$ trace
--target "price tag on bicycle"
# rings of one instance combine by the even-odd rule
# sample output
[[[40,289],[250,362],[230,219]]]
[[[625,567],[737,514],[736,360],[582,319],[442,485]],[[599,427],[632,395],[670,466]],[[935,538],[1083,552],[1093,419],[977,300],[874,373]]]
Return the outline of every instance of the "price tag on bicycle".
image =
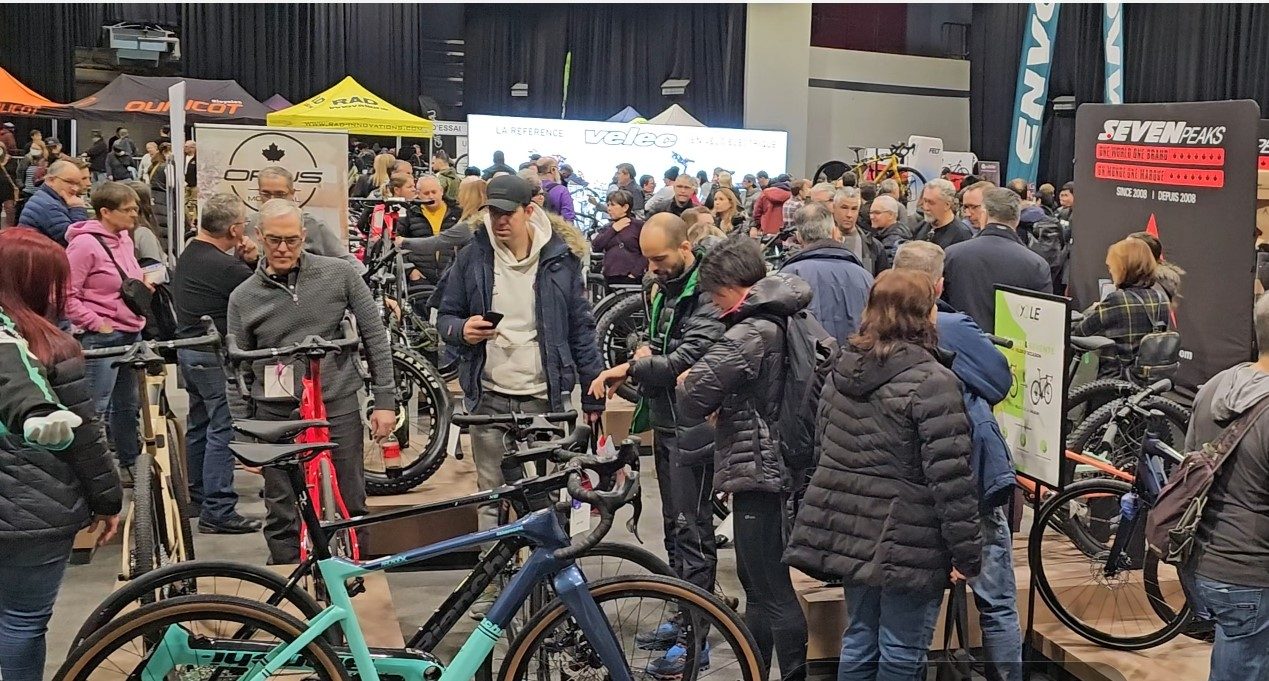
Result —
[[[593,509],[590,504],[573,499],[571,505],[569,526],[570,536],[576,536],[590,531],[592,527],[591,523],[593,515],[598,515],[598,509]],[[607,435],[600,435],[595,442],[594,448],[597,458],[601,460],[610,460],[617,458],[617,449],[611,437]],[[589,491],[595,489],[600,483],[598,472],[586,470],[584,479],[582,483],[583,488]],[[624,483],[624,471],[615,474],[614,488],[619,487]]]

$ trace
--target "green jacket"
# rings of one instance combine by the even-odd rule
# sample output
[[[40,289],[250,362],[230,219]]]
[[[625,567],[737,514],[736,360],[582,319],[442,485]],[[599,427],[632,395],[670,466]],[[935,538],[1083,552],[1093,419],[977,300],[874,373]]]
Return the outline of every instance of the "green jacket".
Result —
[[[438,172],[436,175],[442,186],[443,191],[446,198],[451,201],[457,201],[459,189],[462,179],[453,168],[451,168]]]

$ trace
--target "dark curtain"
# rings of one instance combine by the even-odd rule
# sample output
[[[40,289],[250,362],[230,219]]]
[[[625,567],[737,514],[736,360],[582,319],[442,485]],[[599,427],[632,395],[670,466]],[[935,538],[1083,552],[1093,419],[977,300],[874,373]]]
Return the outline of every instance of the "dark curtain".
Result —
[[[1126,102],[1206,101],[1247,98],[1256,100],[1269,116],[1269,5],[1227,3],[1206,5],[1184,4],[1123,4],[1124,94]],[[1028,6],[1024,4],[989,5],[974,4],[970,40],[971,82],[971,149],[983,159],[1006,161],[1017,74]],[[1078,104],[1103,101],[1104,65],[1101,4],[1063,4],[1052,65],[1048,111],[1043,131],[1040,180],[1057,184],[1073,177],[1074,113],[1053,112],[1051,101],[1055,97],[1071,95]]]
[[[745,13],[743,5],[675,6],[674,12],[648,12],[646,7],[623,5],[541,5],[529,7],[469,7],[466,32],[465,107],[469,113],[480,113],[560,117],[564,98],[564,66],[567,53],[572,52],[567,103],[567,118],[604,119],[629,105],[650,117],[677,102],[707,125],[740,127],[743,116]],[[672,98],[661,95],[661,84],[671,77],[691,80],[683,97]],[[512,98],[509,90],[516,81],[529,84],[529,97]]]
[[[65,102],[74,99],[74,54],[78,6],[71,4],[29,4],[9,3],[0,6],[0,65],[29,87],[54,101]]]

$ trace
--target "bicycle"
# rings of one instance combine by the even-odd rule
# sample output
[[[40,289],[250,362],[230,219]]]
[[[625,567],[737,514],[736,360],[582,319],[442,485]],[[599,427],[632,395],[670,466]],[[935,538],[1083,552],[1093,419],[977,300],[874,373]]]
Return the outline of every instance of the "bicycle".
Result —
[[[597,340],[607,368],[619,365],[632,359],[640,337],[648,328],[648,314],[641,286],[633,285],[629,287],[619,285],[613,287],[614,293],[596,305],[597,322],[596,327]],[[618,388],[617,394],[627,401],[636,402],[639,398],[638,385],[629,379]]]
[[[835,182],[841,179],[848,171],[853,173],[858,180],[879,183],[887,179],[893,179],[899,184],[901,196],[908,197],[928,182],[921,172],[905,164],[907,155],[915,149],[915,145],[899,143],[890,145],[890,152],[887,156],[878,155],[866,158],[861,156],[862,147],[848,147],[855,153],[855,161],[853,165],[839,160],[831,160],[824,163],[814,172],[813,182]]]
[[[167,365],[178,349],[219,350],[220,338],[210,318],[204,316],[203,321],[207,334],[195,338],[172,341],[139,341],[130,345],[83,351],[87,359],[113,359],[112,366],[136,372],[142,452],[136,464],[131,507],[125,520],[122,535],[123,544],[120,577],[126,581],[135,579],[161,566],[194,559],[193,536],[187,519],[191,518],[187,466],[182,428],[170,406],[166,394]]]
[[[1133,474],[1121,470],[1112,478],[1093,478],[1072,483],[1046,501],[1038,512],[1028,542],[1028,562],[1035,574],[1040,597],[1061,623],[1093,643],[1117,650],[1139,650],[1156,646],[1183,632],[1192,611],[1176,569],[1164,563],[1144,545],[1144,522],[1167,479],[1167,470],[1180,461],[1182,456],[1159,439],[1159,433],[1151,428],[1142,442]],[[1117,409],[1114,420],[1092,454],[1102,454],[1115,446],[1115,430],[1135,419],[1157,423],[1164,415],[1128,400]]]
[[[322,611],[325,592],[317,566],[318,561],[332,557],[330,546],[318,541],[306,558],[287,575],[253,565],[229,561],[205,560],[189,561],[164,567],[131,582],[107,596],[84,621],[72,642],[72,649],[138,602],[146,603],[196,594],[227,593],[238,596],[249,594],[253,600],[299,613],[303,619],[312,619]],[[602,542],[577,559],[590,576],[629,575],[632,567],[638,567],[648,574],[672,576],[670,568],[655,555],[635,546]],[[521,444],[538,443],[542,437],[563,435],[554,423],[575,422],[578,412],[569,411],[555,414],[531,415],[454,416],[462,425],[513,424],[516,442]],[[275,422],[239,421],[234,425],[239,431],[271,444],[283,444],[312,427],[327,426],[327,422],[318,419]],[[584,449],[586,439],[571,438],[527,449],[517,447],[518,455],[530,461],[548,455],[554,457]],[[500,495],[495,490],[488,499],[502,504],[518,517],[525,517],[540,505],[540,500],[523,493]],[[307,481],[301,479],[300,483],[292,482],[297,511],[302,520],[321,515],[316,498],[305,493]],[[365,587],[361,583],[350,586],[350,594],[354,596]],[[404,517],[428,512],[408,508]]]
[[[321,525],[311,506],[308,519],[318,540],[335,531],[439,509],[478,504],[510,494],[534,495],[564,485],[571,497],[600,509],[600,524],[576,543],[568,538],[554,508],[536,511],[510,525],[479,532],[364,563],[328,557],[317,564],[333,603],[306,624],[275,608],[229,596],[186,596],[150,605],[118,618],[74,649],[54,678],[79,681],[104,668],[136,678],[212,676],[227,671],[249,681],[281,671],[303,671],[322,679],[347,679],[350,673],[374,681],[382,677],[443,681],[472,678],[493,650],[514,615],[538,583],[550,582],[558,597],[529,621],[513,641],[499,672],[498,679],[607,677],[622,681],[633,679],[632,667],[623,651],[639,652],[635,645],[623,646],[621,640],[641,627],[640,613],[660,617],[674,607],[683,621],[684,669],[679,678],[697,679],[703,671],[727,667],[723,674],[749,680],[760,679],[761,663],[752,638],[738,617],[709,594],[689,584],[665,577],[618,578],[589,583],[573,560],[600,541],[613,524],[616,511],[638,495],[638,449],[633,441],[625,442],[615,460],[574,459],[565,470],[471,496],[412,509]],[[346,580],[492,541],[497,544],[402,650],[372,649],[367,646],[345,585]],[[431,651],[520,547],[531,548],[531,555],[447,668]],[[283,466],[296,486],[303,486],[302,462],[332,443],[300,443],[289,445],[233,444],[234,454],[251,466]],[[585,490],[580,481],[585,470],[608,480],[623,468],[632,471],[618,490]],[[334,630],[341,631],[348,644],[337,648],[329,641]],[[636,598],[635,608],[621,609],[620,600]],[[644,600],[661,601],[661,608],[646,608]]]

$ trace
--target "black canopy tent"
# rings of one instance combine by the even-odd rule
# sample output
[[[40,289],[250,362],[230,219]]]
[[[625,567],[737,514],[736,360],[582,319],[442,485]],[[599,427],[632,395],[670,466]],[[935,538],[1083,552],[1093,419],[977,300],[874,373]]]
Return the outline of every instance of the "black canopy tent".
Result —
[[[104,120],[116,120],[133,116],[168,119],[170,104],[167,90],[173,85],[183,80],[186,84],[186,118],[187,122],[228,123],[264,123],[269,109],[250,95],[235,80],[212,80],[172,77],[144,77],[124,74],[118,77],[95,94],[70,104],[76,118]]]

